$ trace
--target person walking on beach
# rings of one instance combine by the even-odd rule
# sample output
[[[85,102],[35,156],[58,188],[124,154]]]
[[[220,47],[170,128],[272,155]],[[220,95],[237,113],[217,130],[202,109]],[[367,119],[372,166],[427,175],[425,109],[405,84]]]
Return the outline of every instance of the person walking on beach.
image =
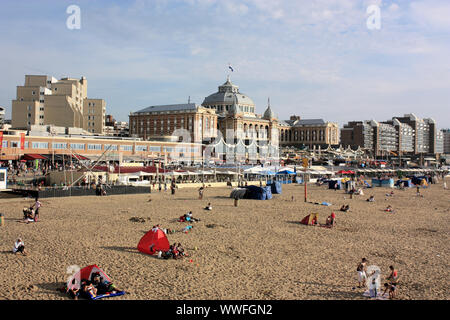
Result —
[[[170,186],[171,190],[171,194],[173,195],[175,194],[176,184],[174,180],[172,180],[171,187]]]
[[[39,210],[42,205],[42,203],[40,202],[38,197],[36,197],[35,200],[35,202],[32,208],[33,208],[34,212],[34,220],[35,222],[38,221],[39,217]]]
[[[366,258],[362,258],[361,262],[359,263],[357,267],[358,281],[358,288],[362,288],[362,284],[365,285],[366,283],[367,277],[366,270],[367,266],[367,262],[368,262]]]
[[[199,191],[199,199],[202,200],[203,198],[204,189],[205,189],[203,185],[202,187],[200,187],[198,191]]]

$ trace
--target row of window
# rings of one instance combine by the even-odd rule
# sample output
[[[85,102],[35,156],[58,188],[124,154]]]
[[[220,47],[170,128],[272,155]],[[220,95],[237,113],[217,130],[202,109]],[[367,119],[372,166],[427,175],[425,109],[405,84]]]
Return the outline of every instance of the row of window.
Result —
[[[136,151],[140,151],[161,152],[161,146],[150,146],[136,145]],[[31,143],[31,149],[49,149],[49,142],[37,142],[35,141]],[[86,144],[78,143],[71,143],[69,147],[73,150],[86,150]],[[51,144],[53,149],[62,150],[67,148],[67,143],[55,143],[57,142]],[[87,144],[87,150],[102,150],[102,144]],[[118,151],[118,145],[104,144],[104,150],[114,151]],[[133,145],[120,145],[120,151],[133,151]],[[20,141],[9,141],[9,148],[20,148]],[[173,152],[174,147],[164,147],[164,152]],[[8,141],[4,140],[2,143],[2,148],[8,148]],[[29,142],[25,141],[24,148],[29,149]],[[193,153],[195,148],[193,148],[192,151]]]

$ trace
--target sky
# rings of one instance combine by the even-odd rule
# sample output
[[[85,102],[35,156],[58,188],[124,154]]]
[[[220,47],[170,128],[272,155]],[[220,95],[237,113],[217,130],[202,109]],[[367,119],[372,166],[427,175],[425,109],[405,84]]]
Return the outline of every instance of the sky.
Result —
[[[88,78],[88,97],[105,99],[108,113],[120,121],[128,121],[129,113],[151,105],[186,103],[189,98],[198,105],[230,76],[232,81],[256,103],[256,113],[263,114],[270,96],[271,107],[280,119],[288,119],[292,114],[305,118],[318,118],[342,124],[354,120],[373,120],[383,121],[411,112],[422,118],[435,118],[440,129],[450,126],[450,0],[434,0],[385,1],[377,0],[162,0],[88,0],[84,1],[48,0],[2,0],[0,6],[0,106],[7,108],[7,119],[11,114],[11,102],[16,96],[16,86],[24,85],[24,74],[44,74],[56,77]],[[72,13],[66,10],[71,4],[80,7],[80,29],[69,29],[66,24]],[[379,8],[380,19],[375,21],[373,7]],[[379,20],[379,28],[369,27]],[[227,69],[231,63],[234,73]]]

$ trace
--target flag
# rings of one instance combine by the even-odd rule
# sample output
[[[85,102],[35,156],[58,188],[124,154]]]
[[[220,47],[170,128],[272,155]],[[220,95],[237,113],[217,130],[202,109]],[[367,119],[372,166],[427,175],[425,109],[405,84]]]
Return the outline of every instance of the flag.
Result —
[[[20,133],[20,149],[23,150],[24,150],[25,144],[25,133]]]
[[[233,73],[234,71],[234,70],[232,66],[231,65],[230,63],[228,67]]]

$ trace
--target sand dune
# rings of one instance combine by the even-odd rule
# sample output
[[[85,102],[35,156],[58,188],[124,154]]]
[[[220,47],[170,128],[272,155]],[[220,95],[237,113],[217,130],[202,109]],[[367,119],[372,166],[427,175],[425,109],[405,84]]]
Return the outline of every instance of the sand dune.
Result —
[[[42,200],[41,222],[28,224],[16,222],[22,217],[22,208],[32,203],[31,199],[0,199],[0,210],[5,216],[5,225],[1,227],[0,258],[0,299],[68,299],[56,290],[70,275],[66,273],[68,266],[97,264],[111,277],[118,287],[130,293],[117,299],[368,299],[362,296],[364,289],[352,289],[356,284],[356,265],[363,256],[381,268],[384,277],[388,275],[388,266],[393,264],[398,268],[401,279],[399,299],[449,299],[450,190],[445,191],[439,183],[421,191],[425,198],[415,197],[415,188],[405,191],[396,191],[393,198],[384,196],[390,189],[378,188],[365,190],[366,194],[350,200],[344,192],[313,186],[309,187],[309,200],[315,202],[327,201],[334,204],[330,207],[303,202],[303,186],[283,184],[283,193],[268,201],[241,200],[237,209],[229,197],[230,188],[207,189],[203,200],[198,200],[197,189],[179,189],[174,197],[168,191],[151,195],[152,201],[148,203],[149,195],[55,198]],[[168,236],[171,243],[181,242],[191,256],[182,260],[163,260],[139,253],[136,248],[139,240],[155,223],[169,229],[181,230],[185,225],[174,220],[190,210],[201,219],[188,234],[177,232]],[[337,212],[337,226],[333,229],[303,226],[298,223],[308,213],[319,212],[322,224],[332,211]],[[30,255],[23,256],[10,253],[18,236],[23,238]],[[352,205],[349,213],[338,212],[339,207],[345,203]],[[390,203],[397,212],[391,215],[382,210]],[[376,201],[370,204],[364,200],[374,193]],[[213,203],[213,211],[201,210],[209,202]],[[133,217],[146,218],[144,223],[129,221]]]

